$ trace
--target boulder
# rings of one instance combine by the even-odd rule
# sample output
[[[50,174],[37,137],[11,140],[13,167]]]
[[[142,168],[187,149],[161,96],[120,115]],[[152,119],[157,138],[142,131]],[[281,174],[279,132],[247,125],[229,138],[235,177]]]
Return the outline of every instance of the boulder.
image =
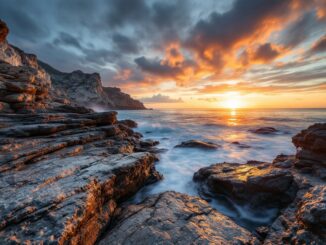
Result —
[[[157,244],[259,244],[258,240],[249,232],[236,224],[230,219],[214,210],[208,203],[200,198],[174,192],[166,192],[161,194],[152,196],[148,198],[140,204],[135,204],[127,205],[116,211],[113,226],[103,237],[99,242],[100,245],[109,244],[142,244],[146,245]]]
[[[278,130],[272,127],[263,127],[261,128],[248,130],[251,132],[257,134],[274,134],[280,131],[278,131]]]
[[[284,207],[292,201],[296,195],[297,187],[291,172],[287,169],[275,168],[268,163],[254,162],[250,162],[246,164],[224,163],[211,165],[211,166],[199,169],[194,175],[193,180],[197,182],[202,196],[219,196],[224,195],[232,199],[236,202],[248,205],[253,209],[277,208],[279,209]]]
[[[208,149],[217,149],[221,146],[211,142],[205,142],[197,140],[187,140],[189,141],[185,141],[180,144],[179,144],[174,147],[187,148],[191,148]]]

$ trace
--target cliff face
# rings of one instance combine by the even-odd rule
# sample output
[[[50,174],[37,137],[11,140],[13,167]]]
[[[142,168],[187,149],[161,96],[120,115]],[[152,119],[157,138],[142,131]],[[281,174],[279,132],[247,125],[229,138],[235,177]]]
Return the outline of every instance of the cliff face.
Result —
[[[57,70],[43,62],[39,61],[39,64],[50,74],[52,82],[53,88],[52,94],[55,98],[68,101],[72,101],[80,105],[88,107],[89,106],[101,106],[113,109],[146,109],[144,105],[139,101],[132,99],[129,94],[122,93],[119,88],[102,87],[101,76],[98,73],[88,74],[78,70],[70,73],[65,73]]]
[[[144,104],[139,101],[132,98],[131,97],[130,95],[122,92],[120,88],[112,87],[104,87],[104,91],[113,102],[114,102],[115,108],[123,110],[141,110],[146,109],[144,105]]]

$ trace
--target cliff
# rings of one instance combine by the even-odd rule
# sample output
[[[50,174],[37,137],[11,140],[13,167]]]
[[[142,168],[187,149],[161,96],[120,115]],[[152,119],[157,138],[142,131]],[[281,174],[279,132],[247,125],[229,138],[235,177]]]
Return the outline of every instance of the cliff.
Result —
[[[129,109],[131,110],[146,109],[144,105],[139,101],[132,99],[129,94],[122,93],[119,88],[102,87],[101,76],[98,73],[88,74],[79,70],[68,73],[62,72],[39,60],[39,63],[47,72],[51,77],[53,89],[52,93],[54,97],[59,98],[62,100],[71,101],[84,106],[100,106],[112,109]]]

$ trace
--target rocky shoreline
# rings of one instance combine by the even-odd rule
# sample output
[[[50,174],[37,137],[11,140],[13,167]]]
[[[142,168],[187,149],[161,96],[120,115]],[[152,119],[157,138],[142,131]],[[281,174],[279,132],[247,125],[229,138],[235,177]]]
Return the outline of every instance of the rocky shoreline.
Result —
[[[242,165],[234,163],[219,163],[198,170],[194,175],[200,197],[195,197],[171,191],[152,196],[137,204],[124,202],[144,186],[154,183],[164,177],[154,169],[159,149],[155,147],[159,142],[150,140],[142,140],[142,135],[132,130],[138,124],[130,120],[118,121],[116,112],[95,113],[78,101],[59,96],[53,88],[52,78],[38,63],[37,58],[9,45],[6,41],[8,30],[4,23],[0,22],[0,208],[0,244],[326,244],[326,222],[326,124],[315,124],[292,138],[298,150],[295,156],[280,155],[271,163],[252,161]],[[270,224],[251,231],[210,207],[209,200],[225,198],[235,203],[248,206],[252,212],[273,209],[278,211]],[[183,147],[219,148],[209,142],[183,142]]]

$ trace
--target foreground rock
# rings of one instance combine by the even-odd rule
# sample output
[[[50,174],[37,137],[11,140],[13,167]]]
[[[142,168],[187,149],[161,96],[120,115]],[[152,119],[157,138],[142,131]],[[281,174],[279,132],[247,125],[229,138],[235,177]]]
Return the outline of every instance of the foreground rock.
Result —
[[[254,244],[259,242],[247,230],[237,225],[230,219],[212,209],[207,202],[199,198],[173,192],[166,192],[161,194],[150,197],[143,202],[137,205],[128,205],[117,211],[114,223],[114,228],[109,231],[99,243],[100,244],[160,244]]]
[[[198,182],[199,190],[204,197],[217,198],[224,196],[235,202],[239,202],[245,205],[249,205],[253,211],[263,208],[267,209],[272,208],[278,208],[279,214],[274,221],[268,227],[257,229],[264,232],[264,237],[262,237],[264,244],[326,244],[326,200],[325,169],[325,148],[326,124],[315,124],[292,138],[298,149],[296,156],[279,155],[272,163],[264,163],[251,161],[244,165],[225,163],[212,165],[212,166],[200,169],[194,176],[194,180]]]
[[[208,149],[216,149],[220,147],[219,145],[209,142],[205,142],[197,140],[187,140],[189,141],[185,141],[180,144],[175,146],[175,147],[180,148],[191,148]]]
[[[114,111],[105,113],[77,114],[58,113],[54,114],[0,114],[0,197],[0,244],[6,244],[11,243],[15,244],[29,243],[92,244],[109,222],[118,202],[122,201],[132,195],[140,188],[148,183],[153,183],[161,177],[154,169],[154,156],[145,152],[135,152],[136,148],[141,149],[139,135],[123,124],[118,123]]]

